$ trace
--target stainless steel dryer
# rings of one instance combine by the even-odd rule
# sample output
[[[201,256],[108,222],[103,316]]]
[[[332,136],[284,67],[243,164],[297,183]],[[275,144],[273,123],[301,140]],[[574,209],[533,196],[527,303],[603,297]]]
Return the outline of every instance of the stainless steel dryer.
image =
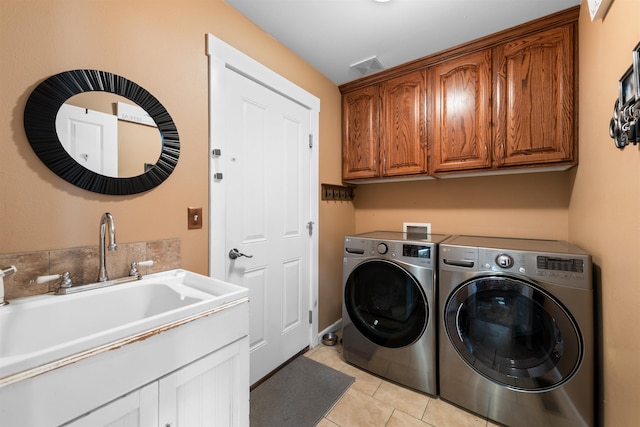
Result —
[[[435,273],[437,269],[437,244],[448,236],[432,235],[417,236],[400,232],[377,231],[353,236],[346,236],[344,242],[343,293],[343,358],[348,362],[382,377],[414,389],[433,395],[437,394],[436,348],[437,338]]]
[[[592,426],[594,422],[594,344],[592,270],[591,256],[567,242],[462,236],[455,236],[440,245],[439,262],[440,278],[440,330],[439,341],[440,397],[476,413],[506,425],[516,427],[563,426]]]

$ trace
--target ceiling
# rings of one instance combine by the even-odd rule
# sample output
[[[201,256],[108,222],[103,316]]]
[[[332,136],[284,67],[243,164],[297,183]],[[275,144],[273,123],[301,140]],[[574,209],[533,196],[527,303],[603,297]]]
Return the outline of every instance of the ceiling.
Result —
[[[580,4],[582,0],[391,0],[385,3],[373,0],[224,0],[273,37],[309,63],[337,85],[357,79],[363,74],[351,66],[376,56],[384,68],[388,68],[542,17]]]

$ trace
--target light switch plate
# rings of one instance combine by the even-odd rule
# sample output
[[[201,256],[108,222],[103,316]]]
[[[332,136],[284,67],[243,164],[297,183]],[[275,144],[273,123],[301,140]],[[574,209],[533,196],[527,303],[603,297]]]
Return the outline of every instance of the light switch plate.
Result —
[[[188,207],[188,229],[202,229],[202,207]]]

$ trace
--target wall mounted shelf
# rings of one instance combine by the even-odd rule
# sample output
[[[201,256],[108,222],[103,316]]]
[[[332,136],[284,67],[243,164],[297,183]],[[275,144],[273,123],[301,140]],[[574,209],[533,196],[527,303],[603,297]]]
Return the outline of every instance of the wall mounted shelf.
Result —
[[[355,186],[347,186],[327,184],[322,183],[321,186],[321,196],[322,200],[331,201],[352,201],[355,197]]]

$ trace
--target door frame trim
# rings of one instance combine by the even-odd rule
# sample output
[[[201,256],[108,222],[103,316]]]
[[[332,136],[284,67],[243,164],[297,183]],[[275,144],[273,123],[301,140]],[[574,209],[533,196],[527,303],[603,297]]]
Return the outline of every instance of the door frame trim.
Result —
[[[214,174],[221,171],[221,163],[217,156],[212,156],[212,151],[216,146],[216,142],[225,138],[224,117],[225,106],[224,96],[218,96],[224,94],[225,78],[225,69],[230,69],[282,95],[310,110],[310,131],[313,136],[313,145],[311,149],[310,186],[310,220],[315,223],[310,248],[311,253],[309,303],[309,309],[312,313],[312,321],[309,331],[309,344],[312,349],[318,344],[318,279],[319,257],[319,127],[320,100],[316,97],[252,58],[211,34],[207,34],[206,47],[209,60],[209,183],[209,276],[224,280],[224,262],[221,266],[219,261],[225,259],[225,246],[214,244],[213,227],[213,220],[222,221],[226,220],[224,206],[210,206],[214,194],[224,197],[224,186],[216,186]]]

